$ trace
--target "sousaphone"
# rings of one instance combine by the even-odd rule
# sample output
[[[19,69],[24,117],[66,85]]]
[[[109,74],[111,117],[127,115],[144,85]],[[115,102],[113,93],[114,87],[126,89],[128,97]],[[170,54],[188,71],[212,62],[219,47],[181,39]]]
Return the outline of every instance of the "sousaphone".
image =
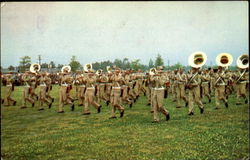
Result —
[[[62,73],[69,73],[71,71],[71,67],[69,66],[63,66],[61,70]]]
[[[195,52],[190,55],[188,59],[188,63],[191,67],[195,68],[199,68],[203,66],[206,62],[207,61],[207,57],[205,53],[203,52],[197,51],[199,52]]]
[[[112,72],[112,68],[109,66],[106,67],[108,73],[111,73]]]
[[[242,68],[240,69],[245,69],[249,67],[249,55],[248,54],[244,54],[240,56],[239,56],[237,60],[237,67]]]
[[[223,67],[227,67],[232,64],[233,60],[233,58],[231,54],[227,53],[219,53],[221,54],[217,55],[216,60],[216,64],[219,66]]]
[[[84,69],[85,73],[86,72],[92,71],[92,64],[88,63],[89,64],[85,64]]]
[[[40,71],[41,67],[39,64],[35,63],[31,65],[30,68],[30,72],[34,73],[38,73]]]
[[[149,71],[149,75],[155,75],[156,73],[156,68],[151,68]]]

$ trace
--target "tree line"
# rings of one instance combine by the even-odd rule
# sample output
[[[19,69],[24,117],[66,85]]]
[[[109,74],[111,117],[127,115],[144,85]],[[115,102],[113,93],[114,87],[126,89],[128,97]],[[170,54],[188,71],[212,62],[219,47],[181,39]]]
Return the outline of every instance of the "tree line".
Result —
[[[98,70],[96,69],[101,69],[105,71],[107,66],[115,66],[120,68],[124,70],[128,69],[132,69],[136,71],[140,70],[145,71],[149,70],[151,68],[159,66],[164,66],[165,69],[172,70],[182,68],[185,70],[189,70],[191,66],[185,66],[180,63],[179,62],[173,65],[165,65],[163,59],[159,53],[155,58],[154,60],[150,59],[148,65],[142,64],[140,61],[140,59],[130,60],[127,58],[119,59],[115,59],[113,62],[109,60],[105,61],[97,62],[92,63],[93,69]],[[8,68],[8,70],[13,71],[24,72],[28,70],[31,64],[31,57],[29,56],[22,56],[24,57],[20,57],[19,66],[15,67],[11,65]],[[43,69],[57,69],[59,70],[65,65],[61,64],[55,64],[53,60],[48,63],[44,62],[45,63],[41,63],[41,55],[38,56],[39,63]],[[70,60],[69,65],[71,68],[72,72],[74,72],[77,70],[83,70],[84,63],[83,65],[78,61],[76,56],[72,56]],[[236,69],[236,66],[230,66],[230,69]],[[207,68],[209,67],[205,65],[203,68]],[[210,66],[213,67],[217,67],[215,66]],[[2,71],[2,66],[1,69]]]

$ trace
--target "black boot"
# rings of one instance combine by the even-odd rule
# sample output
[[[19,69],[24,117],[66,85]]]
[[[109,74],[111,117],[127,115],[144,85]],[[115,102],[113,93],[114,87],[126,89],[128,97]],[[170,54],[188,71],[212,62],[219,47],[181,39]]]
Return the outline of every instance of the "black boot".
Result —
[[[87,113],[83,113],[83,115],[90,115],[92,113],[89,112]]]
[[[246,99],[245,102],[246,105],[248,103],[248,99]]]
[[[152,104],[149,103],[146,105],[150,106]]]
[[[2,99],[1,104],[3,104],[4,103],[4,99]]]
[[[71,109],[71,111],[74,111],[74,104],[72,104]]]
[[[191,112],[188,114],[189,116],[194,115],[194,114],[195,113]]]
[[[226,101],[225,106],[227,109],[228,107],[228,103]]]
[[[209,99],[209,103],[211,103],[211,99]]]
[[[186,102],[185,107],[187,107],[188,106],[188,102]]]
[[[114,119],[118,117],[115,116],[113,116],[108,119]]]
[[[129,106],[131,109],[133,104],[132,105],[132,102]]]
[[[101,111],[101,106],[102,108],[101,104],[98,108],[98,112],[96,113],[100,113]]]
[[[120,117],[123,117],[124,115],[124,110],[120,112]]]
[[[16,101],[14,101],[13,106],[16,106]]]
[[[64,113],[64,111],[59,111],[56,113]]]
[[[108,106],[110,102],[111,101],[106,101],[106,105]]]
[[[52,105],[52,101],[49,105],[49,109],[50,109]]]
[[[40,108],[40,109],[37,110],[40,111],[44,110],[44,108]]]
[[[54,98],[52,98],[52,102],[54,102]]]
[[[167,122],[170,118],[170,116],[169,112],[166,116],[166,120]]]
[[[35,103],[32,103],[32,107],[36,106],[35,105]]]
[[[200,110],[200,114],[203,114],[204,110],[204,108],[201,108]]]

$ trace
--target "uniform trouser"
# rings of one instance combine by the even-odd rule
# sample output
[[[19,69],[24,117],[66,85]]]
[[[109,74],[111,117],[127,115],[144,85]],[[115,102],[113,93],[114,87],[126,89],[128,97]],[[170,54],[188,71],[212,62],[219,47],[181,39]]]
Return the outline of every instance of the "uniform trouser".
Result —
[[[129,88],[129,94],[128,92],[129,96],[133,99],[136,99],[136,95],[134,90],[132,86],[129,86],[130,90]]]
[[[246,92],[246,83],[240,83],[236,84],[236,91],[237,97],[236,98],[236,102],[239,103],[240,99],[240,97],[242,97],[246,100],[247,99]]]
[[[154,114],[153,112],[154,119],[155,121],[159,121],[159,112],[164,113],[162,114],[167,115],[168,113],[168,112],[163,105],[164,101],[164,89],[152,89],[153,94],[152,97],[152,102],[153,108]]]
[[[205,96],[209,99],[211,99],[211,97],[209,93],[209,84],[208,83],[204,83],[203,85],[202,83],[202,94],[204,98]]]
[[[12,86],[6,86],[6,95],[4,99],[4,105],[9,106],[10,105],[14,105],[12,104],[16,101],[15,100],[11,98],[12,90]]]
[[[173,101],[177,100],[177,94],[176,89],[177,87],[175,83],[173,86],[172,84],[172,99]]]
[[[100,105],[99,103],[98,105],[98,103],[94,101],[95,95],[95,88],[87,88],[85,94],[84,106],[83,113],[90,113],[89,108],[90,105],[93,105],[97,110]]]
[[[66,91],[66,95],[67,101],[66,99],[66,104],[72,104],[74,100],[74,99],[70,94],[70,89],[67,93]]]
[[[79,103],[79,104],[83,105],[84,103],[84,95],[85,87],[83,86],[79,86],[77,94],[78,99]]]
[[[150,100],[151,106],[151,110],[152,112],[154,110],[153,106],[153,102],[154,90],[153,88],[150,88],[151,92],[150,90],[151,94],[151,99]]]
[[[223,100],[225,104],[226,102],[227,104],[227,101],[225,97],[225,85],[219,85],[215,87],[215,102],[216,108],[219,108],[220,102],[220,100]]]
[[[48,89],[46,93],[46,97],[50,99],[51,100],[54,98],[50,96],[50,91],[51,85],[46,86],[48,87]]]
[[[99,94],[100,98],[101,99],[105,101],[109,101],[109,100],[106,95],[105,92],[105,84],[101,84],[99,87],[100,96]]]
[[[196,87],[193,87],[190,89],[189,90],[188,105],[189,103],[189,113],[193,112],[193,108],[194,102],[197,104],[200,109],[203,108],[203,105],[200,99],[200,87],[198,86],[194,86]]]
[[[39,86],[40,91],[39,92],[39,97],[40,103],[39,108],[42,109],[43,108],[43,104],[46,103],[48,106],[50,103],[46,96],[46,90],[47,86]]]
[[[139,82],[140,84],[139,80],[136,80],[135,84],[136,82],[134,89],[135,95],[138,96],[139,96],[140,92],[140,86]]]
[[[111,116],[115,116],[115,112],[117,108],[118,110],[122,111],[124,110],[124,107],[121,106],[121,96],[120,98],[121,93],[121,89],[115,89],[113,88],[111,92],[111,106],[112,104]]]
[[[32,105],[35,101],[31,98],[31,96],[29,92],[30,87],[26,86],[24,86],[23,95],[23,99],[22,106],[26,107],[26,105],[27,101],[31,103]]]
[[[215,87],[214,83],[216,83],[212,80],[211,82],[210,80],[210,94],[211,96],[215,94]]]
[[[148,87],[146,87],[146,94],[148,102],[148,104],[151,104],[151,89]]]
[[[128,86],[124,86],[122,87],[123,89],[122,100],[128,103],[128,104],[132,104],[132,102],[129,98],[128,93]]]
[[[38,100],[33,98],[35,97],[36,98],[39,96],[35,93],[35,89],[37,89],[33,86],[31,86],[31,90],[30,97],[35,100]]]
[[[64,103],[73,104],[70,99],[68,99],[67,95],[66,91],[67,93],[67,86],[62,86],[60,87],[59,96],[59,110],[57,111],[61,112],[59,111],[63,111],[63,109]]]
[[[185,85],[183,84],[178,84],[177,88],[176,86],[177,100],[177,106],[181,106],[181,100],[185,100],[183,101],[187,102],[187,99],[185,95]]]
[[[105,95],[106,99],[110,101],[111,97],[110,98],[111,94],[111,84],[106,84],[106,88]]]

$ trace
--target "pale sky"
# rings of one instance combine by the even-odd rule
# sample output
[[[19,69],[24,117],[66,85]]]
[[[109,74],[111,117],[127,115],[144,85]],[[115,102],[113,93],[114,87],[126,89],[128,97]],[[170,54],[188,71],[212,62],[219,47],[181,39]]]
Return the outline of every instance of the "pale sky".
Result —
[[[170,61],[170,65],[180,62],[184,65],[188,64],[188,56],[193,52],[198,51],[202,51],[206,53],[208,57],[207,66],[211,63],[215,64],[215,57],[222,52],[227,52],[233,54],[235,64],[237,57],[244,53],[249,53],[248,38],[248,1],[209,1],[199,2],[191,1],[189,2],[7,2],[1,6],[1,64],[4,68],[10,65],[18,65],[21,57],[26,55],[32,57],[32,63],[38,62],[37,58],[39,54],[42,56],[42,62],[48,62],[53,61],[57,64],[68,64],[72,55],[75,55],[81,64],[92,63],[99,61],[129,58],[129,60],[141,59],[141,63],[148,65],[150,58],[154,60],[157,54],[161,54],[166,66],[168,58]]]

